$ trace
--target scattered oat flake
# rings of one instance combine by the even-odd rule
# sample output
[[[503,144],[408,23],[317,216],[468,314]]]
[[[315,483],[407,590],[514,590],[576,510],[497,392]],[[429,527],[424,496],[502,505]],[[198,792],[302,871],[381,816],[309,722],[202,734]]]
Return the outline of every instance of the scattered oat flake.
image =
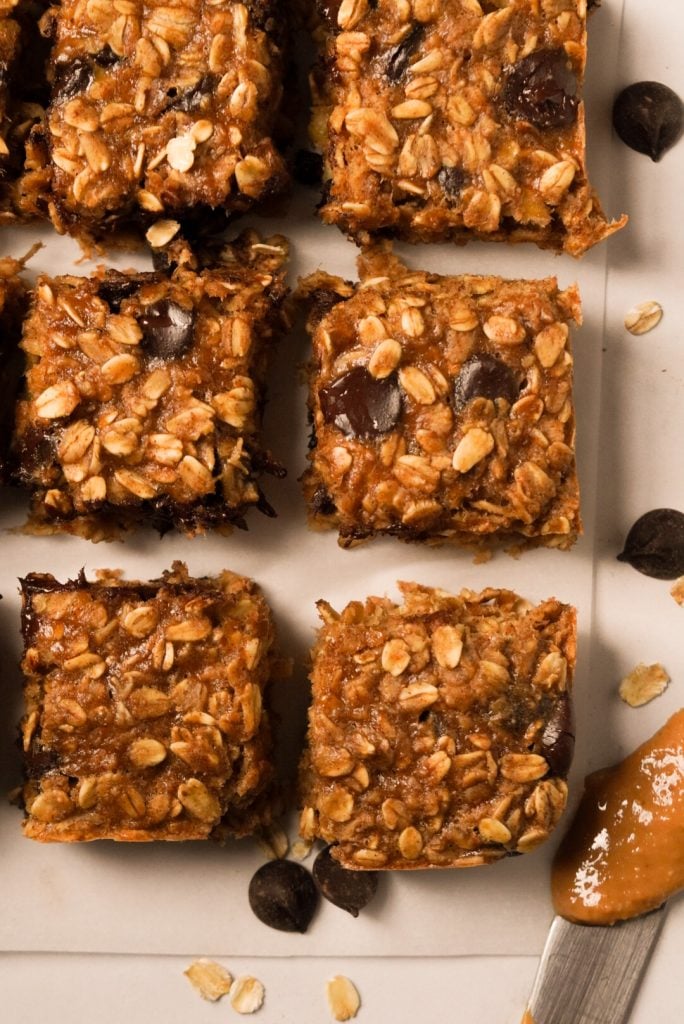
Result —
[[[646,665],[640,662],[620,683],[619,692],[621,698],[632,707],[638,707],[647,703],[662,693],[670,681],[669,676],[661,664]]]
[[[670,593],[673,598],[680,606],[684,606],[684,576],[676,580],[671,588]]]
[[[296,841],[292,844],[291,853],[294,859],[299,861],[303,861],[310,855],[313,844],[313,840],[307,840],[301,839]]]
[[[631,333],[635,335],[642,335],[649,332],[657,326],[662,318],[663,314],[663,310],[660,304],[655,301],[646,301],[636,306],[627,313],[624,321],[626,329]]]
[[[333,1018],[337,1021],[346,1021],[356,1016],[360,1006],[360,997],[356,988],[348,977],[337,975],[328,981],[326,987],[328,1001]]]
[[[286,832],[279,826],[272,826],[265,830],[257,840],[258,845],[268,860],[279,859],[286,857],[289,849],[289,842]]]
[[[184,973],[194,987],[205,1000],[216,1001],[229,992],[233,983],[233,976],[219,964],[208,959],[200,959],[193,962]]]
[[[235,979],[230,988],[230,1001],[233,1009],[242,1014],[251,1014],[260,1009],[263,1004],[265,996],[265,990],[263,985],[258,979],[251,976],[245,975]]]

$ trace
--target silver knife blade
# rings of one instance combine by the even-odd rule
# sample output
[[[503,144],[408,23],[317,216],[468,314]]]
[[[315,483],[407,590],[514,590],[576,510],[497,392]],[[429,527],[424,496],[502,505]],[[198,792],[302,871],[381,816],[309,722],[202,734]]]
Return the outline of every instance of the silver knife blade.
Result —
[[[625,1024],[631,1012],[641,978],[645,971],[664,922],[666,905],[649,914],[610,926],[594,926],[575,924],[557,916],[552,923],[532,990],[523,1024]]]

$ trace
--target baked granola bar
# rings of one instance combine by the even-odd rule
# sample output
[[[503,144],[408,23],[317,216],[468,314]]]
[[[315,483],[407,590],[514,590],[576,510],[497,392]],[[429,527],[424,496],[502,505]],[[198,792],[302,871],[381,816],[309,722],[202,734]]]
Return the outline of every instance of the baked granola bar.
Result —
[[[100,234],[119,224],[166,214],[184,215],[200,207],[236,213],[283,190],[289,177],[272,138],[282,92],[282,38],[286,20],[277,0],[251,0],[247,2],[191,0],[170,4],[165,0],[125,0],[119,4],[100,0],[65,0],[48,15],[54,41],[50,62],[52,93],[45,138],[34,139],[37,153],[43,144],[49,169],[50,215],[59,231]]]
[[[576,627],[575,609],[552,598],[534,607],[508,590],[463,591],[457,596],[411,583],[403,583],[403,605],[377,597],[351,603],[339,614],[325,600],[317,603],[323,623],[313,649],[312,702],[309,714],[308,745],[301,771],[303,809],[299,825],[304,836],[333,843],[333,856],[347,869],[465,867],[491,863],[507,855],[528,852],[546,840],[564,810],[567,794],[566,777],[574,747],[570,690],[575,661]]]
[[[22,360],[19,344],[21,333],[21,319],[25,311],[27,299],[27,288],[19,275],[23,267],[23,262],[9,257],[0,258],[0,483],[5,482],[8,475],[7,458],[11,439],[14,402],[22,371]]]
[[[470,239],[528,241],[577,256],[627,223],[625,217],[608,223],[586,174],[584,108],[581,97],[586,57],[586,0],[510,0],[488,4],[477,0],[335,0],[317,0],[320,61],[312,76],[313,105],[312,140],[325,156],[328,181],[320,216],[358,240],[369,232],[383,232],[412,241],[452,240],[461,243]]]
[[[116,573],[101,573],[95,582],[83,576],[62,584],[52,576],[32,573],[22,580],[25,696],[26,708],[21,730],[27,780],[23,790],[25,836],[42,841],[85,841],[105,838],[126,841],[204,839],[215,829],[239,835],[251,833],[259,822],[255,813],[272,778],[270,725],[262,704],[271,669],[274,632],[269,609],[253,581],[224,570],[217,578],[192,579],[180,562],[153,583],[123,582]]]
[[[312,527],[337,527],[343,547],[384,532],[409,540],[452,541],[490,547],[512,539],[522,545],[571,546],[581,529],[574,445],[575,432],[572,393],[573,360],[570,352],[568,322],[582,319],[577,287],[559,290],[555,278],[535,281],[507,281],[497,277],[447,277],[409,270],[385,252],[375,252],[360,259],[360,283],[356,286],[320,272],[304,281],[314,353],[310,368],[310,408],[314,432],[304,484]]]
[[[113,271],[87,278],[71,276],[39,279],[21,343],[28,360],[24,397],[18,402],[13,451],[16,479],[32,490],[32,522],[35,529],[61,529],[98,539],[109,532],[145,521],[163,531],[173,526],[190,534],[215,526],[244,525],[244,513],[254,505],[273,515],[257,484],[262,470],[280,471],[260,447],[259,434],[265,366],[281,316],[287,243],[280,235],[263,242],[255,234],[246,234],[223,252],[222,259],[205,268],[180,260],[172,271],[124,275]]]

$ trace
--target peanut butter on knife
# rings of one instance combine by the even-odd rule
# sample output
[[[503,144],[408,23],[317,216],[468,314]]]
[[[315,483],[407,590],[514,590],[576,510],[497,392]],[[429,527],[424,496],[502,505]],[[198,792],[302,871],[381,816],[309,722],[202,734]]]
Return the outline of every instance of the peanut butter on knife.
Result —
[[[653,736],[617,765],[592,773],[585,781],[585,790],[575,818],[555,857],[552,873],[552,894],[556,913],[569,920],[585,924],[607,925],[643,914],[658,907],[684,886],[684,709],[681,709]]]

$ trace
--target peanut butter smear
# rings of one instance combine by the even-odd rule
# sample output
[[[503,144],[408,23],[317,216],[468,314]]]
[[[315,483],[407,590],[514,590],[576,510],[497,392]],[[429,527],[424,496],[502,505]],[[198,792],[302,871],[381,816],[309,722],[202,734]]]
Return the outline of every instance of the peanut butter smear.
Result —
[[[567,919],[581,923],[604,925],[631,918],[656,908],[684,886],[684,709],[680,709],[654,736],[617,765],[592,773],[585,781],[585,790],[575,818],[557,853],[552,869],[552,894],[556,912]]]

